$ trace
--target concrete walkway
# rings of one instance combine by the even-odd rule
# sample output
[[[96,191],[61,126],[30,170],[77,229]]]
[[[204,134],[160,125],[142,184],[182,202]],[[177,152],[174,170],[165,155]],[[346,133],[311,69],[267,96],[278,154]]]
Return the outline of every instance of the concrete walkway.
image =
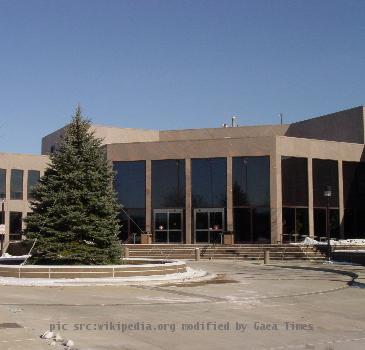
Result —
[[[360,266],[340,265],[325,265],[316,263],[288,262],[269,265],[238,261],[202,261],[189,262],[189,266],[214,272],[219,276],[208,283],[175,284],[171,283],[161,286],[140,285],[136,286],[54,287],[18,287],[0,286],[0,349],[63,349],[60,345],[51,348],[48,341],[39,339],[39,335],[51,327],[76,343],[74,347],[81,350],[160,349],[257,349],[261,350],[308,349],[339,350],[365,349],[365,268]],[[352,283],[355,276],[359,276],[356,282]]]

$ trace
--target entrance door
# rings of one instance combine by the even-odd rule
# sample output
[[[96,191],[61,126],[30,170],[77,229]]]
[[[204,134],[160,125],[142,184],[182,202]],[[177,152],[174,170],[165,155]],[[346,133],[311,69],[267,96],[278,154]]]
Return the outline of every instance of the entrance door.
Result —
[[[223,235],[225,229],[225,225],[224,208],[205,208],[203,209],[194,209],[194,231],[195,243],[222,243]]]
[[[154,243],[182,243],[183,237],[182,233],[183,231],[183,209],[156,209],[153,211],[154,229]]]

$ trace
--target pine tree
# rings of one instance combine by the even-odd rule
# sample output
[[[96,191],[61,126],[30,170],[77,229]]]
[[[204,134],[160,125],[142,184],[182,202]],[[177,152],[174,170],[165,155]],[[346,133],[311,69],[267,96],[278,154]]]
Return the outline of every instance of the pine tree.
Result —
[[[25,232],[28,239],[38,239],[32,252],[31,262],[38,264],[88,264],[95,265],[120,263],[121,249],[118,239],[119,228],[118,219],[119,207],[113,187],[113,180],[114,174],[101,145],[102,140],[95,137],[90,129],[91,123],[82,117],[80,107],[77,107],[76,112],[71,122],[66,128],[56,151],[50,155],[50,163],[39,183],[34,190],[34,199],[31,203],[32,212],[25,220],[27,226]]]

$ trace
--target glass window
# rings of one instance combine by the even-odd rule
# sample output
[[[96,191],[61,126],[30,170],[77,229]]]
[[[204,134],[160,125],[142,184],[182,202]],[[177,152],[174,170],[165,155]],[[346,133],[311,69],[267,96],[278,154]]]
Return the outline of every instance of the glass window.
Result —
[[[327,188],[327,186],[331,186],[331,190],[332,194],[329,205],[332,207],[339,207],[338,182],[338,162],[334,160],[329,160],[313,159],[312,165],[313,181],[313,200],[314,206],[319,207],[323,207],[327,206],[327,197],[324,196],[324,192]]]
[[[235,242],[239,243],[246,242],[251,242],[252,240],[251,227],[251,209],[249,208],[234,208],[234,226],[235,238]]]
[[[343,176],[344,196],[345,208],[363,207],[365,202],[365,163],[361,162],[343,162]]]
[[[185,160],[157,160],[152,162],[152,208],[181,208],[185,206]]]
[[[270,216],[270,212],[269,208],[254,208],[252,211],[252,218],[253,238],[253,242],[264,243],[269,243],[271,239],[271,227],[270,223],[271,221]]]
[[[283,208],[282,217],[282,222],[283,228],[282,232],[283,238],[283,242],[295,242],[301,240],[305,236],[309,235],[309,225],[308,208],[291,208],[285,207],[287,208]]]
[[[269,206],[270,196],[270,159],[266,156],[261,157],[233,157],[233,200],[234,206]]]
[[[124,207],[125,212],[123,211],[120,212],[119,221],[120,227],[121,225],[119,238],[123,241],[126,241],[128,238],[128,243],[140,243],[141,231],[145,231],[145,209],[125,209]]]
[[[330,220],[330,234],[332,238],[340,239],[340,225],[339,210],[337,209],[331,209],[329,210]]]
[[[5,224],[5,202],[1,201],[0,204],[0,223],[1,225]]]
[[[23,170],[13,169],[11,171],[11,184],[10,189],[11,195],[11,199],[23,199]]]
[[[40,179],[40,171],[33,170],[29,170],[28,173],[28,180],[27,187],[28,195],[28,199],[33,199],[33,190],[34,186],[38,184]]]
[[[326,209],[320,208],[314,208],[314,232],[315,238],[319,240],[321,236],[322,237],[326,237],[326,225],[327,227],[326,218]]]
[[[9,228],[10,232],[10,239],[12,240],[21,239],[22,225],[22,212],[10,212],[10,224]]]
[[[6,198],[6,169],[0,169],[0,198]]]
[[[235,241],[238,243],[266,243],[270,242],[271,238],[271,227],[270,208],[257,207],[255,208],[235,208],[233,213],[234,217],[234,223]]]
[[[344,229],[345,239],[356,239],[365,237],[365,208],[346,208],[344,212]]]
[[[206,159],[192,159],[192,204],[194,208],[203,208],[226,207],[226,178],[227,174],[226,163],[226,158],[208,158]]]
[[[113,162],[114,171],[116,172],[115,179],[115,189],[117,193],[119,202],[126,208],[145,208],[146,175],[145,174],[145,161],[123,161],[119,162]]]
[[[281,163],[282,167],[282,197],[283,205],[288,206],[308,206],[308,181],[307,160],[306,158],[286,157],[282,157]]]

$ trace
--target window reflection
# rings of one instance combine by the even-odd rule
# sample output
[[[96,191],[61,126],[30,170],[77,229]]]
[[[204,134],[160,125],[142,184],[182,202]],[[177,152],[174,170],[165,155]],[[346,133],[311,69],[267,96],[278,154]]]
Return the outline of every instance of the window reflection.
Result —
[[[270,164],[269,157],[233,157],[233,200],[234,206],[269,206],[270,176]]]
[[[192,159],[192,204],[194,208],[214,208],[216,207],[221,208],[226,206],[226,158],[208,158],[206,159]]]
[[[10,240],[19,240],[21,239],[22,227],[22,212],[14,212],[12,211],[11,210],[9,220],[10,218],[10,225],[9,229],[10,235]]]
[[[308,181],[307,160],[306,158],[286,157],[282,157],[281,163],[282,165],[282,196],[283,206],[308,206]]]
[[[28,194],[27,192],[28,198],[29,199],[33,199],[33,192],[34,186],[38,184],[40,179],[40,171],[33,170],[29,170],[28,173],[28,179],[27,188]]]
[[[11,171],[11,176],[10,195],[11,199],[17,200],[18,199],[23,199],[23,170],[13,169]]]
[[[257,157],[233,157],[233,172],[232,176],[233,182],[233,202],[234,208],[233,212],[235,240],[238,243],[269,243],[271,234],[270,213],[270,159],[267,155]]]
[[[6,198],[6,169],[0,169],[0,198]]]
[[[113,168],[116,173],[114,183],[115,188],[119,201],[123,207],[120,213],[120,223],[121,227],[120,234],[120,239],[129,243],[140,242],[141,231],[145,231],[145,218],[146,220],[145,209],[146,174],[145,165],[145,161],[121,161],[119,162],[113,162]]]
[[[152,162],[152,204],[153,208],[181,208],[185,206],[185,160],[157,160]]]
[[[351,162],[343,161],[343,176],[344,198],[344,204],[345,208],[344,213],[344,230],[345,238],[364,238],[365,234],[365,205],[364,207],[365,200],[365,162]]]
[[[324,192],[327,188],[327,186],[331,186],[332,195],[330,198],[330,207],[339,207],[338,184],[338,162],[334,160],[329,160],[313,159],[312,167],[313,175],[313,203],[315,207],[327,207],[327,199],[324,195]]]

